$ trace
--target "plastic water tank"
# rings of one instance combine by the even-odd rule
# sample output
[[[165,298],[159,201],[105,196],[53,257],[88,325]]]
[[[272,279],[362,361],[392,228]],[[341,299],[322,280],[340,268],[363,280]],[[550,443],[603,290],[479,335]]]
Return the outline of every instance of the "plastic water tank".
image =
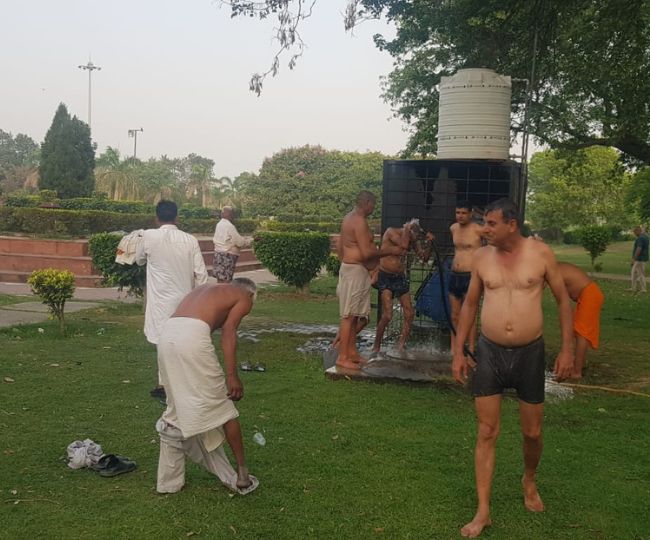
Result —
[[[511,77],[498,74],[491,69],[461,69],[452,77],[442,77],[440,85],[439,104],[438,159],[491,159],[504,160],[508,159],[510,142]]]

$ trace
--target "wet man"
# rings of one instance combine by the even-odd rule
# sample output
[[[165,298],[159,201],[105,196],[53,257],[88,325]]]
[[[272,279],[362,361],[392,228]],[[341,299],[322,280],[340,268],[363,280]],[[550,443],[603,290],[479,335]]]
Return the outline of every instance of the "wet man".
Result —
[[[574,363],[572,315],[570,301],[553,252],[545,243],[522,237],[520,230],[521,218],[516,206],[506,198],[490,203],[486,209],[483,235],[489,244],[476,250],[471,265],[471,282],[461,310],[452,366],[453,377],[462,384],[466,381],[470,365],[463,352],[463,345],[475,320],[480,298],[483,294],[481,314],[481,333],[476,350],[477,362],[471,384],[478,421],[478,430],[475,451],[475,467],[478,507],[474,518],[460,530],[463,536],[473,538],[479,536],[485,527],[491,525],[490,508],[491,487],[495,464],[495,448],[500,426],[500,410],[503,390],[508,387],[515,388],[519,401],[520,422],[523,438],[524,470],[522,481],[525,508],[534,512],[542,511],[544,506],[536,487],[536,472],[542,453],[542,426],[545,377],[542,300],[544,284],[548,283],[558,305],[562,335],[562,345],[555,363],[555,375],[559,381],[571,377]]]
[[[457,329],[460,311],[468,289],[471,275],[471,263],[474,252],[482,246],[482,226],[473,220],[473,210],[469,201],[462,201],[457,204],[455,211],[456,222],[450,226],[450,230],[455,250],[451,270],[449,286],[449,298],[452,322]],[[469,331],[469,350],[473,352],[475,348],[476,336],[477,331],[475,322]],[[454,337],[452,333],[451,342],[451,351],[453,356],[454,348]]]
[[[403,322],[398,348],[400,352],[404,351],[405,345],[408,338],[415,313],[411,299],[409,278],[406,274],[405,256],[389,255],[380,259],[377,281],[374,286],[380,292],[381,310],[381,317],[377,324],[376,334],[372,350],[373,353],[378,353],[381,347],[381,343],[385,330],[392,318],[394,297],[398,299],[402,308]],[[423,250],[417,240],[424,233],[416,219],[399,228],[391,227],[386,229],[382,238],[381,248],[385,250],[394,247],[398,247],[407,251],[412,247],[423,261],[428,260],[431,250],[430,244],[435,236],[430,232],[426,232],[425,241],[429,243],[429,247]]]
[[[559,262],[558,266],[569,296],[576,304],[573,320],[573,325],[575,337],[575,363],[571,379],[580,379],[583,375],[583,370],[586,364],[586,356],[588,348],[597,349],[599,345],[600,325],[600,315],[604,299],[604,295],[596,283],[581,269],[570,263]]]
[[[370,272],[377,267],[380,257],[388,255],[403,255],[406,250],[398,245],[378,250],[374,243],[373,236],[367,221],[368,216],[375,210],[376,197],[371,192],[361,191],[357,196],[355,208],[345,216],[342,222],[339,241],[337,249],[341,264],[337,289],[340,310],[339,345],[336,367],[358,371],[366,361],[358,352],[356,346],[357,329],[363,325],[370,315],[370,293],[371,283]]]
[[[258,480],[249,474],[245,462],[242,434],[238,418],[239,414],[233,403],[243,398],[244,390],[237,373],[236,360],[237,329],[242,319],[251,311],[256,293],[256,285],[248,278],[236,278],[229,284],[207,284],[196,288],[184,298],[176,310],[163,326],[158,344],[158,358],[162,380],[167,392],[167,408],[156,424],[160,437],[160,453],[157,486],[158,493],[174,493],[182,489],[185,481],[185,460],[186,456],[216,475],[226,487],[239,494],[247,494],[258,486]],[[210,335],[217,329],[221,329],[221,346],[224,356],[225,374],[218,360]],[[222,447],[224,439],[228,442],[237,463],[237,472],[233,469]]]

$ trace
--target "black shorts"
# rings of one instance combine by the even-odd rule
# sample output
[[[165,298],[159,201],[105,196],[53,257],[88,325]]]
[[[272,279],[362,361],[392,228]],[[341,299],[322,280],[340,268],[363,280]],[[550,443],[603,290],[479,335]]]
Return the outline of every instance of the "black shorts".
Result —
[[[384,272],[379,269],[377,282],[374,286],[381,292],[387,290],[391,291],[393,298],[398,298],[410,291],[410,285],[409,281],[404,274],[396,274]]]
[[[467,292],[469,285],[471,276],[471,272],[457,272],[453,271],[450,273],[449,286],[449,293],[454,296],[460,300],[463,300]]]
[[[544,342],[542,336],[527,345],[511,348],[506,348],[491,341],[481,335],[477,343],[476,354],[477,365],[474,371],[471,386],[472,396],[481,397],[502,394],[505,388],[514,388],[519,399],[530,404],[539,404],[544,402],[545,378],[545,365]]]

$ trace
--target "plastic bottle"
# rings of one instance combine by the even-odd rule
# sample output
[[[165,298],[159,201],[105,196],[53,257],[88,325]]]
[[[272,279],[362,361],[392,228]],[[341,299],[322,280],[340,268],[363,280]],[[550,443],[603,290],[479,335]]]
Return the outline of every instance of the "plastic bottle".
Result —
[[[255,442],[261,446],[265,446],[266,442],[266,440],[262,433],[258,432],[254,432],[253,438],[254,442]]]

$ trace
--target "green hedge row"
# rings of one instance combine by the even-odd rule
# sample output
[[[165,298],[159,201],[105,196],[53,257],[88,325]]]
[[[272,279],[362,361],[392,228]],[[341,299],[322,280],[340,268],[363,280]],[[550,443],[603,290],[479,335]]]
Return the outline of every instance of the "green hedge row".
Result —
[[[263,228],[268,231],[275,232],[321,232],[333,234],[334,233],[338,233],[340,229],[340,223],[336,222],[282,222],[274,220],[263,222]]]
[[[6,207],[0,207],[0,231],[33,234],[44,234],[52,236],[86,236],[102,232],[113,231],[131,231],[137,229],[156,228],[156,221],[154,215],[120,213],[90,210],[72,210],[19,207]],[[187,232],[210,235],[214,233],[216,219],[181,219],[178,227]],[[237,230],[242,234],[252,234],[258,226],[258,220],[236,220]]]

